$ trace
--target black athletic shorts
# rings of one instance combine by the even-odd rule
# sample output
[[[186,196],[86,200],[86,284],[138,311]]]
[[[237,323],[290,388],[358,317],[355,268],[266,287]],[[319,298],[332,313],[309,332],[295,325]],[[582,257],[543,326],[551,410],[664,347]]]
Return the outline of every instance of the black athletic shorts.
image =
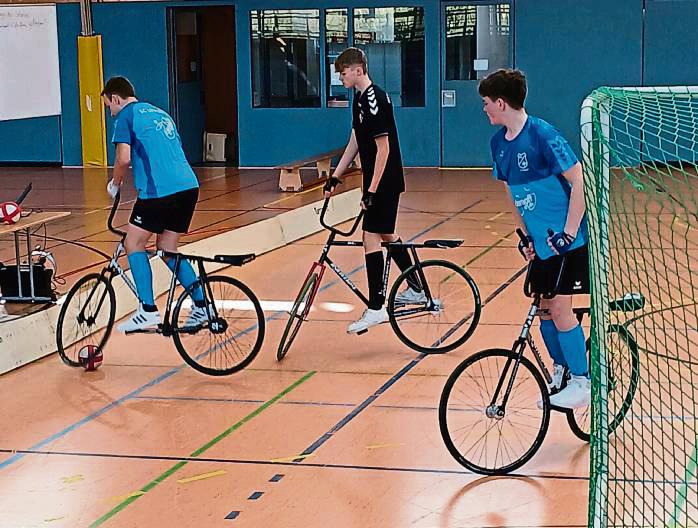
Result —
[[[562,274],[557,294],[565,295],[586,294],[590,293],[590,283],[588,253],[588,246],[584,245],[569,252],[563,256],[556,255],[544,260],[535,257],[530,267],[528,279],[532,293],[548,294],[553,292],[563,259],[565,259],[565,265]]]
[[[150,199],[137,199],[134,205],[129,222],[134,225],[152,233],[160,234],[166,230],[181,233],[186,233],[190,225],[198,199],[198,187],[162,197]]]
[[[372,206],[367,209],[364,215],[363,222],[363,230],[371,233],[382,234],[394,234],[395,230],[399,204],[400,194],[396,193],[394,194],[375,194]]]

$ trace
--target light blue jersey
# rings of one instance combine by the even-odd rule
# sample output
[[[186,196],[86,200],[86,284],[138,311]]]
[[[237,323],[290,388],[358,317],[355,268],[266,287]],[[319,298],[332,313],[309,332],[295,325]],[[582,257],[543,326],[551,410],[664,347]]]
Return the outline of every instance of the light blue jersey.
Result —
[[[490,143],[494,164],[494,177],[507,183],[517,208],[522,217],[529,235],[533,238],[535,250],[538,257],[544,260],[554,255],[547,243],[548,229],[558,232],[563,231],[568,215],[571,186],[562,174],[579,161],[568,143],[553,126],[541,119],[529,116],[525,125],[517,137],[510,141],[505,138],[506,128],[500,129],[493,137]],[[576,238],[570,249],[575,249],[587,243],[588,239],[586,215],[582,221]]]
[[[131,148],[132,167],[135,185],[139,198],[144,199],[158,198],[198,187],[198,181],[183,152],[180,138],[172,118],[164,111],[148,103],[134,102],[123,108],[116,117],[112,142],[129,144]]]

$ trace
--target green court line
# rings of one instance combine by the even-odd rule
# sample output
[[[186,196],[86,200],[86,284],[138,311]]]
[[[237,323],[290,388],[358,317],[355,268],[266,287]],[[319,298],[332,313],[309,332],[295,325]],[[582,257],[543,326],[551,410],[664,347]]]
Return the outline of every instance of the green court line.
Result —
[[[673,528],[680,526],[679,521],[682,511],[687,500],[687,492],[689,480],[695,479],[698,467],[698,438],[697,436],[692,454],[687,465],[683,482],[679,488],[672,517],[672,520],[669,526]]]
[[[501,244],[505,238],[507,238],[515,233],[515,230],[508,233],[502,237],[496,242],[487,247],[479,253],[462,265],[460,266],[463,270],[468,266],[476,261],[480,258],[488,253]],[[441,284],[442,284],[451,279],[456,273],[451,273],[441,280]]]
[[[199,456],[266,409],[312,377],[317,371],[311,371],[281,392],[266,402],[251,413],[239,421],[207,443],[193,452],[189,457],[190,458]],[[139,490],[145,494],[154,488],[180,469],[186,465],[189,461],[180,461]],[[92,523],[89,528],[96,528],[114,516],[143,495],[132,496],[120,503],[107,513]]]

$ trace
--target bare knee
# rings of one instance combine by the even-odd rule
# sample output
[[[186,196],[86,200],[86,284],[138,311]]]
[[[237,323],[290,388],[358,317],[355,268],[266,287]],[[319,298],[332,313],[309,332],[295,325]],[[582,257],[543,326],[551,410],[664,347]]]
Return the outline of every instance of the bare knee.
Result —
[[[554,299],[550,300],[548,307],[550,318],[554,321],[556,328],[560,331],[568,331],[577,326],[578,322],[572,310],[571,296],[559,296]]]

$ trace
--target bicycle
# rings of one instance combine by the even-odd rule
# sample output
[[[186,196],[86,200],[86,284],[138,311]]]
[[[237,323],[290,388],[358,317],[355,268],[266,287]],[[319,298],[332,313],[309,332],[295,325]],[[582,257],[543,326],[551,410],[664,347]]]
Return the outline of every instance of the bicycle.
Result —
[[[459,347],[472,335],[479,321],[481,309],[480,295],[476,283],[462,267],[445,260],[419,260],[417,248],[444,249],[459,247],[463,241],[435,239],[420,244],[399,242],[381,244],[388,249],[383,280],[383,291],[387,291],[392,258],[390,248],[405,247],[410,251],[414,264],[402,273],[393,285],[387,300],[387,310],[391,327],[400,340],[408,347],[425,354],[445,353]],[[327,267],[334,271],[341,281],[368,307],[368,299],[342,270],[329,256],[330,248],[338,246],[345,247],[363,247],[362,241],[336,241],[337,236],[350,237],[355,233],[363,215],[363,211],[358,215],[349,231],[345,232],[328,225],[325,220],[329,199],[325,199],[320,215],[320,224],[330,232],[320,257],[311,267],[293,304],[277,352],[277,360],[281,361],[285,357],[303,322],[307,320]],[[408,286],[408,279],[415,281],[415,276],[425,296],[418,302],[401,302],[396,299],[399,290]],[[449,291],[442,291],[442,287]],[[366,330],[357,333],[363,334]]]
[[[590,440],[590,406],[574,410],[552,406],[549,397],[565,388],[569,375],[566,369],[561,386],[556,388],[530,333],[535,317],[540,315],[540,300],[555,297],[566,264],[563,258],[553,291],[545,294],[531,294],[529,279],[530,263],[524,286],[524,294],[533,300],[520,333],[510,349],[494,348],[483,350],[465,359],[450,375],[442,392],[439,405],[439,424],[442,437],[449,452],[461,465],[474,472],[487,475],[502,475],[519,468],[531,459],[540,447],[548,430],[551,410],[565,414],[572,432],[585,443]],[[609,404],[619,404],[618,408],[609,410],[610,421],[609,428],[613,432],[624,418],[630,407],[639,382],[640,369],[638,345],[625,324],[609,324],[607,342],[610,353],[608,380]],[[643,309],[645,301],[641,294],[631,293],[610,302],[609,310],[627,312]],[[573,309],[579,323],[591,310],[587,307]],[[531,348],[536,364],[523,355],[527,347]],[[586,349],[589,357],[590,339],[586,339]],[[523,232],[516,230],[523,241]],[[623,398],[613,397],[614,392]]]
[[[239,280],[221,275],[208,275],[203,263],[212,263],[241,266],[255,259],[255,254],[217,255],[211,258],[157,250],[148,254],[175,259],[175,269],[172,274],[163,321],[157,328],[129,333],[155,333],[172,338],[178,351],[186,363],[198,371],[213,376],[228,375],[243,369],[255,358],[261,347],[265,332],[265,319],[260,303],[252,291]],[[112,283],[116,276],[121,277],[128,288],[137,299],[136,287],[117,261],[125,254],[124,244],[126,233],[113,227],[113,221],[120,199],[117,194],[107,221],[108,229],[121,238],[108,263],[99,273],[91,273],[78,280],[63,300],[57,324],[56,337],[59,355],[65,364],[73,367],[82,366],[77,355],[87,341],[102,350],[110,337],[116,314],[116,296]],[[182,258],[195,263],[199,274],[198,280],[183,291],[172,308],[177,284],[177,274]],[[208,320],[197,324],[187,323],[188,313],[193,306],[192,293],[200,285],[203,293]],[[240,313],[253,314],[240,317]]]

